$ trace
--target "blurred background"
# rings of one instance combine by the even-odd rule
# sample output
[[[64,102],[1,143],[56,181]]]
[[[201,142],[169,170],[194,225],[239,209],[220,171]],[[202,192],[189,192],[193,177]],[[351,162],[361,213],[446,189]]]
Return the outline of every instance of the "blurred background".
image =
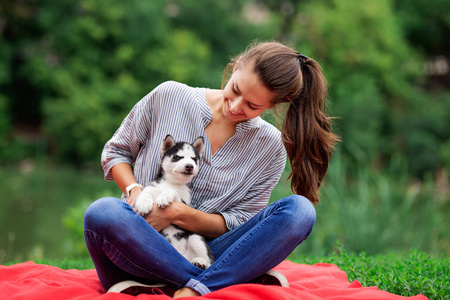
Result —
[[[279,0],[230,0],[226,1],[184,0],[127,1],[113,0],[0,0],[0,263],[16,260],[89,257],[83,242],[82,220],[85,208],[97,198],[108,195],[119,196],[121,192],[114,182],[105,182],[100,165],[100,154],[104,145],[136,102],[164,80],[176,80],[192,86],[220,88],[223,69],[231,58],[241,53],[251,41],[278,40],[321,63],[329,83],[328,113],[335,117],[334,128],[342,139],[334,154],[321,193],[321,202],[317,207],[318,219],[312,235],[293,254],[323,255],[333,251],[337,241],[350,251],[364,251],[369,254],[395,252],[403,253],[415,248],[437,256],[450,254],[450,181],[450,2],[446,0]],[[291,192],[287,178],[288,168],[272,195],[271,202]]]

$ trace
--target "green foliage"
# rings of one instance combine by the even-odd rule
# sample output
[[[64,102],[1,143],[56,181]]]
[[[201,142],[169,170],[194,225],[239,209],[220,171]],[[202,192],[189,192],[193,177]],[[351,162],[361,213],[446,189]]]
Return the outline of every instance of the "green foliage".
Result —
[[[433,0],[432,2],[425,0],[416,0],[406,1],[396,0],[394,1],[398,14],[398,19],[405,31],[407,39],[422,52],[428,55],[443,55],[450,52],[450,42],[447,37],[450,30],[450,13],[448,1],[444,0]]]
[[[41,123],[49,147],[60,159],[77,164],[81,161],[97,160],[102,147],[113,133],[132,106],[158,84],[166,80],[174,80],[197,86],[204,85],[219,87],[221,70],[229,54],[242,49],[243,40],[247,41],[255,37],[256,27],[246,26],[238,14],[231,14],[226,18],[221,18],[231,9],[239,11],[243,3],[236,0],[232,6],[227,2],[208,3],[209,13],[199,10],[198,1],[167,2],[161,1],[126,1],[110,0],[96,1],[88,0],[52,2],[48,0],[38,3],[28,1],[6,5],[3,14],[6,20],[4,34],[6,38],[2,50],[5,54],[0,61],[0,66],[16,62],[16,66],[10,73],[0,74],[0,86],[13,82],[14,86],[8,89],[6,95],[9,103],[14,103],[13,109],[16,121],[34,125]],[[222,20],[220,34],[210,29],[218,20]],[[242,26],[246,28],[233,38],[234,30]],[[14,55],[8,49],[18,49]],[[12,159],[2,155],[0,159]]]
[[[18,65],[12,80],[16,80],[22,89],[36,89],[40,91],[19,99],[12,90],[7,95],[15,100],[17,113],[23,118],[32,113],[18,107],[32,105],[39,108],[33,114],[43,119],[44,131],[50,144],[50,149],[54,149],[60,158],[76,163],[87,160],[98,159],[102,146],[111,136],[126,114],[137,101],[162,81],[170,79],[196,84],[204,78],[210,58],[209,47],[191,31],[171,29],[164,15],[164,2],[131,1],[125,2],[116,0],[104,1],[81,0],[83,1],[44,1],[37,7],[32,3],[11,5],[10,17],[19,19],[24,31],[33,25],[34,29],[26,32],[28,36],[18,53],[23,59]],[[13,9],[29,9],[26,17],[20,18]],[[8,26],[10,35],[14,37],[20,33]]]
[[[332,160],[331,164],[321,191],[321,203],[316,206],[317,218],[313,232],[301,246],[295,250],[299,253],[307,253],[328,254],[333,248],[334,241],[339,240],[351,251],[356,252],[364,251],[370,254],[383,253],[394,251],[407,251],[412,248],[420,249],[436,255],[444,253],[450,254],[450,230],[445,224],[447,217],[450,213],[450,206],[445,191],[441,192],[437,184],[429,179],[422,182],[411,182],[405,167],[406,161],[400,157],[392,160],[386,170],[378,171],[371,167],[356,165],[344,157],[336,153]],[[286,171],[271,196],[271,201],[275,201],[290,194]]]
[[[165,78],[188,82],[192,80],[196,70],[206,66],[208,59],[208,50],[193,33],[182,31],[174,32],[169,29],[163,16],[163,6],[152,2],[134,1],[132,4],[113,0],[106,7],[98,1],[80,1],[81,9],[75,10],[72,17],[59,26],[70,26],[66,30],[76,30],[67,35],[61,35],[61,29],[54,24],[61,21],[56,15],[51,14],[42,16],[42,22],[48,26],[47,33],[54,36],[51,51],[57,53],[58,61],[57,65],[51,65],[36,56],[36,67],[30,63],[30,74],[48,74],[48,82],[55,94],[45,99],[43,110],[46,119],[45,128],[59,154],[67,160],[77,161],[98,158],[102,146],[120,124],[125,115],[138,100]],[[181,64],[186,68],[178,68]]]
[[[425,78],[425,61],[433,57],[414,48],[404,36],[421,28],[425,31],[440,31],[438,36],[447,32],[448,24],[438,23],[445,18],[445,13],[436,20],[430,19],[437,14],[437,6],[442,10],[445,5],[442,0],[435,6],[420,0],[396,4],[391,0],[357,2],[350,0],[337,1],[312,1],[305,5],[301,2],[301,16],[298,20],[296,46],[322,63],[330,83],[330,94],[331,114],[338,117],[334,124],[343,139],[342,148],[343,154],[352,158],[360,164],[372,163],[379,164],[389,160],[396,155],[404,155],[410,163],[407,167],[411,175],[422,178],[427,174],[448,166],[444,141],[450,139],[449,127],[450,105],[448,93],[441,91],[437,93],[424,90],[423,85]],[[422,24],[428,20],[435,23],[430,29]],[[434,39],[428,34],[424,39]],[[428,42],[423,47],[433,47]]]
[[[9,114],[9,110],[7,98],[4,95],[0,94],[0,136],[2,140],[9,134],[11,125]]]
[[[392,124],[398,134],[396,137],[397,143],[403,154],[408,161],[408,168],[412,174],[425,174],[430,173],[441,168],[450,168],[449,162],[447,158],[449,154],[446,144],[450,139],[450,118],[449,114],[450,102],[450,93],[433,94],[429,95],[419,92],[409,97],[408,106],[404,108],[404,112],[396,115],[392,117]]]
[[[304,49],[323,64],[330,84],[331,115],[338,116],[335,125],[343,140],[342,151],[360,163],[378,161],[385,156],[390,157],[395,150],[404,152],[405,147],[413,153],[408,153],[408,160],[422,155],[421,151],[413,150],[395,142],[406,133],[393,126],[399,119],[405,122],[405,115],[411,116],[410,97],[418,93],[415,84],[419,79],[424,77],[422,57],[404,40],[402,29],[396,18],[394,8],[391,0],[356,2],[351,0],[335,1],[315,1],[302,7],[302,17],[298,22],[304,26],[297,26],[299,38],[298,47]],[[427,171],[422,163],[419,168],[412,169],[417,175]],[[427,149],[434,149],[432,144]],[[426,101],[421,101],[423,106]],[[446,106],[441,103],[441,108]]]
[[[383,166],[398,154],[406,157],[410,174],[418,178],[449,168],[449,132],[450,94],[447,86],[435,82],[425,72],[425,63],[448,52],[448,12],[448,1],[434,0],[432,6],[425,0],[399,1],[389,0],[356,2],[352,0],[290,1],[281,3],[271,0],[219,1],[195,0],[173,1],[122,1],[117,0],[35,1],[4,2],[0,17],[3,24],[0,28],[0,107],[2,147],[0,161],[17,160],[43,152],[67,162],[97,161],[102,148],[134,104],[158,84],[167,80],[174,80],[197,86],[219,88],[223,68],[231,56],[238,55],[253,39],[266,40],[279,38],[321,63],[330,84],[329,111],[336,118],[334,127],[342,137],[342,153],[358,163]],[[41,151],[17,139],[14,128],[18,124],[40,127],[39,143],[44,146]]]
[[[89,206],[95,199],[99,199],[103,197],[114,195],[114,193],[110,190],[105,190],[101,193],[96,193],[97,196],[86,198],[79,200],[72,206],[70,206],[62,216],[61,221],[62,225],[68,230],[69,234],[65,240],[61,243],[63,248],[62,250],[66,257],[77,258],[89,257],[86,247],[84,239],[84,227],[83,223],[84,215],[86,210]]]

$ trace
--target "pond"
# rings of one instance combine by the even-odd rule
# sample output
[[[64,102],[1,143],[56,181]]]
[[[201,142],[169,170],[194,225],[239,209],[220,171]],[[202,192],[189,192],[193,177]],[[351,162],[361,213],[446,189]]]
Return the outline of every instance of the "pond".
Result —
[[[61,259],[65,257],[83,257],[87,255],[82,234],[82,220],[85,208],[94,200],[105,195],[120,195],[120,191],[115,183],[105,181],[100,167],[96,168],[76,169],[72,167],[51,166],[43,163],[37,164],[31,160],[18,165],[0,168],[0,190],[3,198],[0,204],[0,265],[6,262],[31,260],[44,258],[49,259]]]

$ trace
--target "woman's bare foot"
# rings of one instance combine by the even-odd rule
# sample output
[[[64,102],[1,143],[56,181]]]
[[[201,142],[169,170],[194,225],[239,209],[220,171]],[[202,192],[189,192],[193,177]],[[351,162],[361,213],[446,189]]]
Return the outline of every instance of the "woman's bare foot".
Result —
[[[172,297],[174,298],[187,297],[200,296],[200,293],[199,293],[195,291],[190,288],[186,287],[184,287],[175,292],[174,296]]]

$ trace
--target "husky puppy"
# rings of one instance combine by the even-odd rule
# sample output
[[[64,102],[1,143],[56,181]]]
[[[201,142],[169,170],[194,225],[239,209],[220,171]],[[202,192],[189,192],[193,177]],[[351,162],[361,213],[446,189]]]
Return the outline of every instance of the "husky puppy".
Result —
[[[136,211],[141,215],[148,214],[152,210],[154,202],[161,208],[168,207],[174,200],[190,205],[190,190],[188,185],[194,176],[198,173],[200,160],[204,146],[203,136],[198,138],[193,144],[182,142],[175,143],[172,137],[168,135],[163,142],[161,147],[162,157],[160,168],[155,180],[148,185],[144,189],[138,197],[135,204]],[[204,269],[208,268],[214,260],[210,248],[203,237],[180,228],[174,225],[170,225],[159,232],[185,257],[185,258],[198,267]]]

